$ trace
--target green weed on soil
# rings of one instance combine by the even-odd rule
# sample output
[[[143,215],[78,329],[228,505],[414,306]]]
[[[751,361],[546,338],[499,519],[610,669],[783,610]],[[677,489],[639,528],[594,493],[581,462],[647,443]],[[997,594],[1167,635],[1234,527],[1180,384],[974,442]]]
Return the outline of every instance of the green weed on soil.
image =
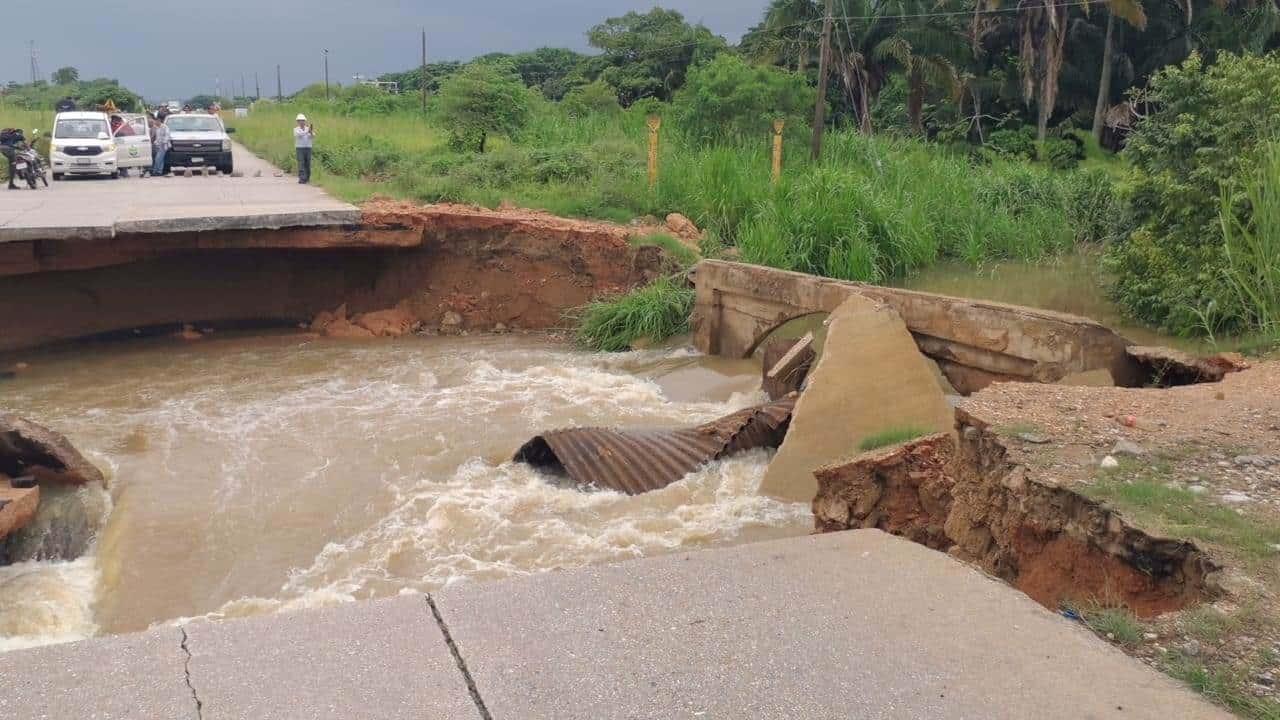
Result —
[[[583,346],[594,350],[613,352],[628,350],[638,340],[659,341],[688,331],[695,291],[670,278],[663,278],[649,285],[618,297],[596,301],[581,309],[578,315],[577,341]]]

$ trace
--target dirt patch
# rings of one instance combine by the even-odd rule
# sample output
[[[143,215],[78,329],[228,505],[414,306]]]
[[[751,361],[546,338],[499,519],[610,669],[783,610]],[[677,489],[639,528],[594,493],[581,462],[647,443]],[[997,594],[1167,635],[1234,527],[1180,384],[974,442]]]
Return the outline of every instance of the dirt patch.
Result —
[[[905,537],[977,565],[1011,584],[1053,610],[1065,603],[1095,602],[1123,606],[1144,618],[1192,604],[1216,594],[1216,564],[1192,543],[1150,536],[1098,502],[1029,474],[1026,468],[1007,461],[1003,444],[982,422],[958,412],[959,445],[950,434],[937,434],[859,456],[815,471],[820,488],[813,504],[816,528],[822,531],[875,527]]]

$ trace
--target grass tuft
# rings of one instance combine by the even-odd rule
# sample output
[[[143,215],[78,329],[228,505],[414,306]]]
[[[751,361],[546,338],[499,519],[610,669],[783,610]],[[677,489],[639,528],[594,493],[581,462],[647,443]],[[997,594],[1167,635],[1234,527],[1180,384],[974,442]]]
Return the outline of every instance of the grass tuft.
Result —
[[[1081,611],[1084,622],[1097,633],[1104,636],[1121,645],[1130,646],[1138,644],[1143,638],[1144,629],[1132,612],[1124,608],[1114,607],[1097,607]]]
[[[660,247],[675,259],[683,267],[688,268],[695,264],[701,259],[698,253],[673,236],[666,234],[658,233],[645,236],[634,236],[629,238],[629,242],[633,247],[652,246]]]
[[[868,436],[862,439],[858,446],[859,450],[864,452],[902,443],[927,435],[930,431],[915,427],[907,426],[905,427],[891,428]]]
[[[1081,488],[1088,496],[1107,502],[1132,517],[1142,526],[1155,528],[1175,536],[1199,540],[1224,546],[1241,555],[1245,560],[1257,564],[1274,563],[1276,553],[1273,546],[1280,543],[1280,527],[1244,515],[1181,488],[1167,486],[1161,481],[1142,478],[1129,479],[1116,475],[1106,475]]]
[[[593,302],[579,310],[577,340],[582,346],[599,351],[616,352],[628,350],[638,340],[657,342],[672,336],[688,332],[695,292],[672,278],[663,278],[647,286],[617,297]]]

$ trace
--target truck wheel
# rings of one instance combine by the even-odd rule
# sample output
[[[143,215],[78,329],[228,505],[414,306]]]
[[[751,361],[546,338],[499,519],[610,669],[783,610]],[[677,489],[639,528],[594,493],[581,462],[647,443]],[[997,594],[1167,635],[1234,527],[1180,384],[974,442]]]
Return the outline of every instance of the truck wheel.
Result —
[[[63,178],[62,174],[57,173],[53,173],[52,176],[53,181],[57,182],[62,180]]]

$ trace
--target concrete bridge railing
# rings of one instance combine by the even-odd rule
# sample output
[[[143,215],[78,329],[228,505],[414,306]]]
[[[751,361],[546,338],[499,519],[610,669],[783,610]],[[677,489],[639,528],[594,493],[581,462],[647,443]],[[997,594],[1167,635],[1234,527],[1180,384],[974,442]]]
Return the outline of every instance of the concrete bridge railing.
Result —
[[[729,357],[747,357],[774,330],[790,320],[819,312],[831,312],[852,294],[863,295],[896,309],[924,354],[934,359],[953,386],[962,393],[971,393],[997,380],[1055,382],[1076,374],[1105,371],[1116,385],[1136,385],[1141,377],[1124,350],[1129,342],[1113,331],[1087,318],[987,301],[964,299],[832,279],[765,267],[706,259],[694,268],[696,298],[692,321],[695,343],[701,352]]]

